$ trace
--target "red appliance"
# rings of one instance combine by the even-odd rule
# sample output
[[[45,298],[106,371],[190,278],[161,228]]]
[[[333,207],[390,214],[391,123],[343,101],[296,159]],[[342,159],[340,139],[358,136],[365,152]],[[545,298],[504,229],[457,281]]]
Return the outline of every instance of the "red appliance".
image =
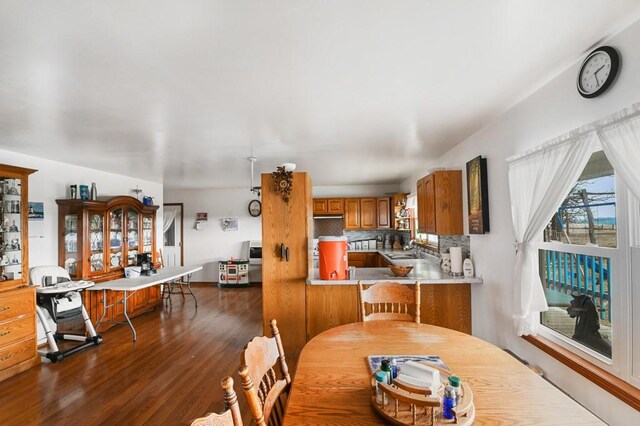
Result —
[[[347,248],[347,237],[342,237],[319,237],[318,247],[319,253],[319,274],[321,280],[347,280],[348,261]]]

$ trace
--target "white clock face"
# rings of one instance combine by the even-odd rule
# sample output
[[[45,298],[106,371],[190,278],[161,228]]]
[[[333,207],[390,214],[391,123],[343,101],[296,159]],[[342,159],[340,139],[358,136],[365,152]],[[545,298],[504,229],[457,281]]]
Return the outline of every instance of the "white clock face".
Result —
[[[594,52],[586,61],[581,71],[579,79],[579,88],[583,93],[588,94],[594,93],[601,88],[608,79],[610,75],[612,67],[612,62],[610,56],[605,52],[600,51],[598,52]]]

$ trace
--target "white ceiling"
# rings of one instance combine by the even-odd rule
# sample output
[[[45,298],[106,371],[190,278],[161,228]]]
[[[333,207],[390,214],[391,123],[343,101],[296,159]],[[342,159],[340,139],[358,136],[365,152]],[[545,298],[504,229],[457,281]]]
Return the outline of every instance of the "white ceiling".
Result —
[[[577,60],[594,44],[639,18],[640,4],[637,0],[512,0],[320,1],[106,0],[0,1],[0,148],[158,181],[170,187],[249,187],[249,155],[259,157],[255,172],[267,172],[283,161],[297,162],[299,170],[309,171],[316,185],[335,185],[401,182],[430,158],[445,152]]]

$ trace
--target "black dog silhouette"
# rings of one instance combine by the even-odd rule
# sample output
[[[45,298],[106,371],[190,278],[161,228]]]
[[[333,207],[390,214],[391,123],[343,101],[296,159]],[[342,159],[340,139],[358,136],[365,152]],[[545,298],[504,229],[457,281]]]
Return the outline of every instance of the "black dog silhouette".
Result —
[[[599,321],[599,317],[596,306],[588,295],[574,295],[567,312],[571,318],[577,318],[574,331],[573,338],[590,348],[611,358],[611,345],[608,339],[602,336],[599,331],[600,326]]]

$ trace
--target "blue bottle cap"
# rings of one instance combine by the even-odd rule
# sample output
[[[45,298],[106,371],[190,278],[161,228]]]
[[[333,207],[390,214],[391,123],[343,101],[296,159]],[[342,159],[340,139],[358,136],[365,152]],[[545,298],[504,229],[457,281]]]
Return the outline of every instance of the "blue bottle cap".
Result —
[[[375,377],[377,382],[382,382],[386,383],[387,381],[388,375],[387,373],[382,371],[379,371],[375,373]]]

